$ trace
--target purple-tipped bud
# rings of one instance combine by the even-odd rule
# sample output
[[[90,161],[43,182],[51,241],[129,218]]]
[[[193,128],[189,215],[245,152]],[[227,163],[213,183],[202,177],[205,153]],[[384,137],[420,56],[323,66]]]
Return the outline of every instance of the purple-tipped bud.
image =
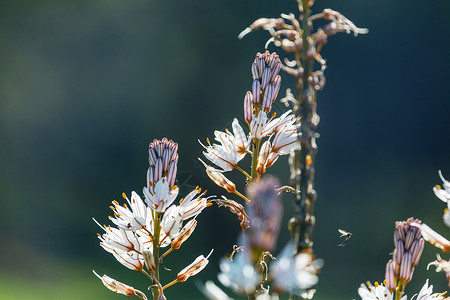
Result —
[[[399,279],[405,282],[408,282],[409,277],[410,279],[411,265],[411,254],[408,252],[403,256],[401,264],[400,269]]]
[[[258,104],[260,100],[261,85],[259,81],[260,80],[254,80],[252,86],[253,102],[254,104]]]
[[[410,227],[406,234],[405,245],[405,250],[409,250],[414,240],[415,235],[415,231],[411,230],[413,229],[411,228]]]
[[[274,79],[272,83],[274,86],[274,93],[272,102],[274,102],[276,99],[278,95],[280,89],[281,83],[281,76],[277,75]]]
[[[263,72],[265,67],[265,60],[259,52],[256,59],[258,71],[258,79],[261,79],[262,77]],[[258,55],[259,53],[259,57]]]
[[[249,124],[251,123],[253,116],[253,107],[252,103],[253,99],[253,96],[251,92],[247,92],[244,98],[244,115],[245,121]]]
[[[262,109],[268,113],[271,109],[272,101],[273,103],[274,88],[273,84],[269,84],[266,88],[265,90],[263,99],[262,104]]]
[[[259,79],[259,75],[258,68],[256,62],[257,61],[253,62],[251,69],[252,73],[253,80]]]
[[[416,240],[413,244],[411,248],[412,262],[413,267],[417,266],[423,251],[424,247],[424,240],[422,239],[418,240]]]
[[[147,184],[149,188],[155,185],[161,178],[166,177],[170,184],[171,189],[174,185],[176,174],[176,166],[178,159],[177,148],[178,150],[178,145],[174,142],[165,138],[161,140],[154,140],[149,146],[149,162],[150,166],[147,175]]]
[[[275,78],[278,74],[281,68],[281,63],[278,59],[278,61],[274,62],[272,69],[271,74],[270,82],[273,82]]]
[[[177,168],[177,163],[176,161],[172,161],[172,162],[169,166],[167,174],[167,178],[169,183],[169,186],[174,186],[176,178]]]
[[[261,89],[263,89],[264,90],[266,86],[267,86],[270,81],[271,77],[271,71],[270,67],[266,66],[264,70],[262,75],[261,84]]]
[[[386,284],[386,289],[387,287],[392,293],[396,286],[395,280],[394,269],[394,265],[392,260],[391,260],[387,263],[386,268],[386,272],[385,276]]]
[[[404,250],[403,243],[398,243],[398,245],[395,249],[393,255],[393,259],[394,263],[396,263],[400,264],[402,260],[402,258],[404,254]]]

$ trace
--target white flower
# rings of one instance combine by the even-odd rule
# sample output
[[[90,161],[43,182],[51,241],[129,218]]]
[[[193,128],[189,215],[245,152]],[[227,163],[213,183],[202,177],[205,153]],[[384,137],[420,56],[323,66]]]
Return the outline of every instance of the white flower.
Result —
[[[201,193],[201,189],[197,187],[187,195],[184,199],[180,200],[180,213],[183,220],[196,216],[203,211],[202,210],[208,206],[208,198],[201,197],[205,194],[205,192]]]
[[[165,176],[158,181],[154,187],[144,187],[143,192],[145,196],[145,201],[150,208],[158,212],[164,212],[168,206],[170,206],[177,196],[179,191],[179,188],[175,186],[171,189]]]
[[[105,226],[101,226],[98,222],[96,222],[100,227],[104,229],[106,233],[98,236],[101,241],[100,244],[106,251],[110,253],[123,265],[130,269],[135,270],[140,270],[143,268],[143,264],[144,260],[141,252],[143,248],[143,244],[136,234],[131,231],[127,231],[123,229],[119,228],[120,229]]]
[[[289,110],[282,115],[278,118],[272,119],[267,125],[265,129],[265,131],[270,132],[269,134],[278,132],[284,128],[288,128],[288,130],[292,130],[297,128],[294,126],[295,120],[295,116],[291,114],[292,110]]]
[[[207,281],[201,288],[201,290],[206,297],[207,298],[211,300],[234,300],[227,295],[227,294],[211,281]]]
[[[261,139],[266,136],[272,133],[273,132],[267,131],[265,129],[267,125],[267,115],[264,111],[260,111],[257,116],[257,117],[253,118],[253,119],[250,124],[250,128],[251,136],[252,138]]]
[[[183,220],[180,214],[180,209],[177,205],[173,205],[167,209],[164,214],[161,222],[161,226],[162,232],[163,232],[171,239],[175,238],[179,233],[182,227],[182,222]],[[163,242],[163,240],[160,241]]]
[[[273,119],[268,122],[267,114],[263,111],[260,111],[257,117],[253,119],[250,125],[251,137],[254,138],[260,139],[266,136],[274,134],[280,131],[284,128],[288,129],[290,131],[296,128],[294,124],[295,122],[295,116],[291,114],[291,111],[288,111],[282,115],[278,118]]]
[[[450,198],[450,182],[446,180],[443,176],[441,171],[437,171],[439,172],[439,175],[443,183],[442,182],[442,187],[438,185],[433,188],[433,190],[435,194],[439,199],[448,204],[449,204]]]
[[[370,285],[371,286],[367,286],[363,284],[358,288],[358,293],[362,300],[393,300],[393,294],[383,285],[376,282],[374,286]],[[408,296],[404,295],[401,299],[402,300],[406,300]]]
[[[296,144],[298,134],[297,131],[297,126],[296,126],[292,124],[290,125],[285,125],[282,129],[277,132],[274,139],[272,143],[273,147],[272,148],[272,152],[277,153],[281,155],[285,155],[290,153],[295,147],[295,142]]]
[[[288,243],[288,244],[276,260],[272,262],[270,269],[270,274],[274,281],[274,287],[285,291],[296,292],[309,288],[318,283],[318,278],[315,274],[319,271],[323,263],[322,260],[313,260],[312,254],[308,252],[298,254],[293,257],[293,243]]]
[[[244,157],[250,150],[249,151],[251,141],[251,137],[245,134],[236,117],[233,121],[232,125],[233,133],[232,137],[232,141],[236,148],[236,152],[239,154],[238,161],[242,160]]]
[[[142,247],[139,241],[134,233],[120,228],[119,229],[108,226],[101,226],[94,218],[94,220],[106,233],[98,236],[101,241],[100,245],[108,251],[112,249],[122,251],[140,251]]]
[[[147,219],[149,216],[150,211],[138,194],[133,191],[131,197],[131,202],[124,193],[123,196],[127,201],[131,209],[131,210],[125,205],[121,206],[117,201],[113,201],[113,205],[114,217],[109,217],[111,221],[119,227],[125,230],[138,230],[144,228],[146,225]]]
[[[218,279],[224,286],[232,288],[235,291],[241,293],[253,293],[259,283],[259,276],[255,270],[248,257],[246,253],[242,252],[238,252],[234,257],[233,262],[226,258],[222,259],[220,263],[220,267],[221,273],[218,274]]]
[[[432,285],[428,285],[428,280],[427,278],[426,282],[420,291],[418,295],[414,295],[411,300],[415,299],[416,300],[432,300],[434,299],[439,300],[448,299],[444,297],[445,294],[440,293],[436,293],[432,294],[433,288],[433,286]]]
[[[279,297],[276,295],[273,296],[268,294],[261,294],[256,297],[256,300],[279,300]]]

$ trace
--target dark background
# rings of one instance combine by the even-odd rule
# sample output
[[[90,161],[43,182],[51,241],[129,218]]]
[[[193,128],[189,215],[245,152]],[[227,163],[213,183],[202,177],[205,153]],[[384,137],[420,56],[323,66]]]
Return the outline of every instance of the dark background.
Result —
[[[256,52],[262,52],[268,33],[256,32],[239,41],[236,36],[258,17],[278,17],[280,13],[297,12],[295,1],[168,1],[120,0],[38,1],[2,0],[0,4],[0,182],[1,197],[0,218],[0,299],[124,299],[104,288],[92,273],[91,268],[145,291],[148,283],[139,275],[124,268],[99,246],[96,233],[101,231],[91,218],[107,224],[108,207],[113,199],[121,200],[121,192],[142,191],[148,164],[147,145],[155,138],[167,137],[179,143],[179,175],[182,180],[192,175],[189,183],[208,189],[210,194],[222,194],[205,176],[196,159],[202,148],[197,142],[230,125],[233,118],[242,114],[242,100],[251,83],[250,67]],[[450,179],[449,22],[450,4],[447,0],[423,1],[399,1],[320,0],[314,8],[315,12],[330,7],[341,12],[359,26],[370,28],[369,34],[356,37],[343,34],[331,38],[323,53],[328,62],[326,88],[319,93],[320,135],[316,171],[316,187],[319,195],[316,206],[315,253],[325,261],[315,299],[357,299],[357,288],[362,281],[383,281],[385,265],[394,246],[392,237],[395,221],[415,216],[450,238],[450,232],[440,219],[445,205],[433,195],[432,186],[440,182],[437,169]],[[197,230],[179,252],[166,258],[165,265],[173,271],[164,273],[163,281],[169,281],[198,255],[215,250],[207,270],[166,292],[169,299],[201,299],[194,283],[216,278],[219,258],[230,252],[240,228],[235,217],[225,210],[212,207],[199,216]],[[438,251],[427,244],[413,281],[407,287],[410,297],[419,290],[427,277],[441,292],[448,286],[444,276],[425,269]],[[288,183],[287,159],[281,159],[271,171]],[[344,248],[338,247],[338,227],[354,233]],[[283,73],[282,90],[293,86],[293,80]],[[283,226],[280,247],[286,243],[289,234]],[[284,195],[288,220],[290,197]]]

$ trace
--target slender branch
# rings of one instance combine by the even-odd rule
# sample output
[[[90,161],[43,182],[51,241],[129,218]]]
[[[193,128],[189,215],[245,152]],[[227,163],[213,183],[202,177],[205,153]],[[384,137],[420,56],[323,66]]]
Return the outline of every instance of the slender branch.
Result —
[[[247,203],[251,201],[250,200],[242,194],[236,190],[233,192],[235,194],[246,201]]]
[[[251,175],[250,175],[244,170],[238,166],[236,166],[236,169],[245,175],[247,178],[251,178]]]

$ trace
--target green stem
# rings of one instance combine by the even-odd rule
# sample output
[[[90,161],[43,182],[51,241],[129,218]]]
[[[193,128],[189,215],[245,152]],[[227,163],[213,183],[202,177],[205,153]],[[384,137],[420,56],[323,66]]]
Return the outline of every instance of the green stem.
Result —
[[[159,282],[160,278],[159,277],[159,266],[160,260],[159,262],[160,238],[160,225],[162,213],[156,212],[155,211],[154,222],[154,231],[153,237],[154,235],[153,244],[153,255],[155,259],[155,269],[153,270],[153,274],[156,280]],[[157,299],[159,295],[159,287],[155,285],[152,289],[153,295],[153,300],[158,300]]]
[[[406,284],[403,281],[399,280],[397,287],[395,291],[395,300],[400,300],[404,293],[405,288]]]
[[[257,180],[258,174],[256,170],[259,153],[259,147],[261,139],[253,138],[252,141],[252,160],[251,177],[251,181],[254,182]]]

